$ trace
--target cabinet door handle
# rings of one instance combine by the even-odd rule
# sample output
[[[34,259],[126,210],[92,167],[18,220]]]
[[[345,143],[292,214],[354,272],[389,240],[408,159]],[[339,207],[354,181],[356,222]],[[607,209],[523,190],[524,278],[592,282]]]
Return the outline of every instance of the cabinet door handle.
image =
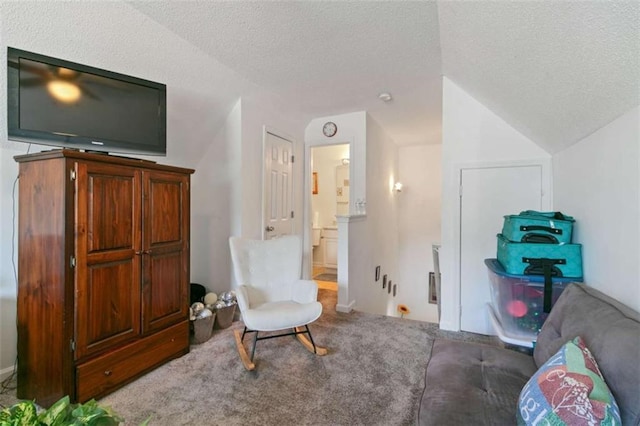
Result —
[[[272,226],[268,226],[264,229],[268,232],[270,232],[274,231],[275,228]]]

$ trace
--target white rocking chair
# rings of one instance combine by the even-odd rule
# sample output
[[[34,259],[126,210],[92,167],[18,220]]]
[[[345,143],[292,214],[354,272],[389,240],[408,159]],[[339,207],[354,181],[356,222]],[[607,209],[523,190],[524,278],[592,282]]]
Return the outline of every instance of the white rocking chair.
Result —
[[[238,284],[237,295],[238,304],[245,327],[242,333],[238,330],[234,331],[236,343],[241,360],[248,371],[256,368],[253,362],[257,341],[278,337],[295,335],[308,350],[318,355],[325,355],[327,350],[314,344],[308,325],[320,317],[323,307],[317,300],[317,285],[314,281],[301,279],[302,242],[300,236],[284,236],[270,240],[253,240],[231,237],[229,241],[235,277]],[[253,337],[253,345],[250,358],[247,354],[243,341],[246,333],[255,333]],[[292,328],[291,332],[260,337],[258,332],[270,332]]]

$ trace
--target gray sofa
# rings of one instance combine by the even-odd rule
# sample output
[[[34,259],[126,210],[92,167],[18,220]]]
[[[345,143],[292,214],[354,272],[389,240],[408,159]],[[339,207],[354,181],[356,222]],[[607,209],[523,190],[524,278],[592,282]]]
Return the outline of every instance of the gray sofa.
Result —
[[[592,353],[619,407],[623,425],[640,425],[640,315],[635,311],[594,289],[583,285],[569,284],[555,304],[540,333],[532,356],[508,349],[486,345],[446,340],[438,340],[434,343],[429,363],[427,367],[425,388],[418,408],[417,421],[418,425],[507,425],[516,424],[517,403],[520,392],[531,376],[570,339],[581,336]]]

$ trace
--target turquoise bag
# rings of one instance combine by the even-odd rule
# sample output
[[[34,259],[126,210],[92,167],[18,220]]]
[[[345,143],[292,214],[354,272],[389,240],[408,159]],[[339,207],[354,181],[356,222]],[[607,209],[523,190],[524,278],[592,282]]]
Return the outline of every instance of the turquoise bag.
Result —
[[[523,275],[544,275],[544,312],[548,313],[551,308],[552,282],[553,277],[574,278],[578,281],[582,281],[582,257],[580,244],[553,244],[512,242],[501,234],[497,234],[497,256],[498,260],[508,274]]]
[[[503,222],[502,235],[507,239],[514,242],[547,243],[551,244],[566,243],[571,243],[573,225],[575,221],[571,216],[565,215],[559,212],[541,212],[530,210],[526,210],[517,215],[506,215]]]
[[[583,274],[582,271],[582,263],[581,244],[557,244],[523,243],[510,241],[501,234],[498,234],[497,255],[498,259],[507,273],[521,275],[543,275],[542,267],[536,259],[548,259],[552,264],[552,271],[553,276],[570,278],[581,278]]]

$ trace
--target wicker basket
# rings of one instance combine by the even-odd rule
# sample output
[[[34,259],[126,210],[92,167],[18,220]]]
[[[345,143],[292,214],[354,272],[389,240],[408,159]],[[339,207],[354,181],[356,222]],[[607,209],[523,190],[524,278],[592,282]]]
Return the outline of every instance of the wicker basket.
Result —
[[[191,341],[194,344],[201,344],[207,341],[211,338],[213,328],[216,318],[216,313],[213,313],[213,315],[209,317],[198,319],[191,321],[192,336]]]

